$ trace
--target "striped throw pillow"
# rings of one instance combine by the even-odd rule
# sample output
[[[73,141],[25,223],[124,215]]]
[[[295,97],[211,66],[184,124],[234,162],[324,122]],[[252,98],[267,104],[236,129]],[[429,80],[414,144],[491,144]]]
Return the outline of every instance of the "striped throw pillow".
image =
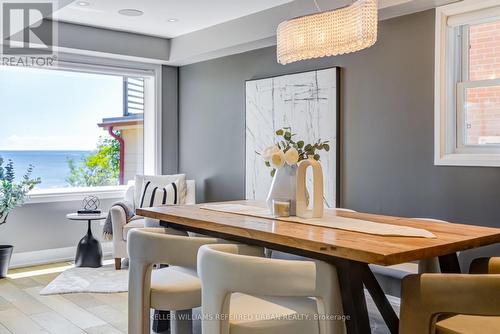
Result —
[[[179,203],[179,195],[178,186],[177,182],[173,182],[169,184],[165,185],[157,185],[151,182],[152,181],[147,181],[143,186],[141,192],[140,202],[139,203],[141,208],[148,207],[152,207],[164,205],[174,205]]]

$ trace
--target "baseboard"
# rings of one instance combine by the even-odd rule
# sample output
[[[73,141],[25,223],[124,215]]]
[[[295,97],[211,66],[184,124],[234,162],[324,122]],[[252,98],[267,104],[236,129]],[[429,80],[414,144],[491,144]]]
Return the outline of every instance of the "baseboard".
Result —
[[[14,253],[11,260],[10,267],[11,269],[30,266],[39,265],[57,262],[68,261],[74,260],[76,252],[76,246],[71,246],[73,247],[69,247],[32,251],[28,252]],[[103,256],[110,256],[112,253],[112,242],[104,242],[102,244]]]

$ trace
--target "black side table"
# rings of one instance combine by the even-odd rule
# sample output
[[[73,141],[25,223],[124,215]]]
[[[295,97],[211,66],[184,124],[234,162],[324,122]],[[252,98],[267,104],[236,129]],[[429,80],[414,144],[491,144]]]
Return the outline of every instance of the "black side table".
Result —
[[[95,239],[92,234],[91,225],[92,221],[103,220],[107,218],[107,213],[103,213],[95,215],[79,215],[76,213],[71,213],[66,216],[67,219],[75,221],[87,221],[88,225],[87,233],[79,242],[77,248],[75,260],[75,267],[89,267],[96,268],[102,266],[102,249],[99,240]]]

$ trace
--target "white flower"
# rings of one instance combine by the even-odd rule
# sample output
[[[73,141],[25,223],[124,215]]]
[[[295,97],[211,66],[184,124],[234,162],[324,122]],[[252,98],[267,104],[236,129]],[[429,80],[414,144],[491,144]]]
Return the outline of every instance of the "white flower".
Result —
[[[291,166],[297,163],[299,158],[299,154],[297,150],[293,147],[289,149],[288,150],[285,154],[284,152],[284,158],[287,164]]]
[[[267,162],[271,160],[272,153],[273,154],[277,152],[281,150],[280,149],[277,145],[273,145],[268,147],[262,152],[262,156],[264,160],[265,161]]]
[[[272,154],[269,162],[273,168],[280,168],[284,165],[285,161],[285,156],[283,152],[284,151],[279,150],[278,151]]]

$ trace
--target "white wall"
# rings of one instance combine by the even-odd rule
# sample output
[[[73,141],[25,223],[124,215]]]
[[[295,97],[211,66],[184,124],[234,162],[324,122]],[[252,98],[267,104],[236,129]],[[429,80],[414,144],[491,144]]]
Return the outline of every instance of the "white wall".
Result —
[[[124,176],[125,184],[130,180],[134,180],[136,174],[141,173],[144,169],[144,156],[143,152],[144,140],[144,132],[142,124],[137,126],[121,127],[115,127],[116,130],[121,130],[121,134],[124,141]]]
[[[14,253],[11,265],[13,267],[21,265],[41,263],[57,260],[73,259],[76,245],[85,234],[87,229],[87,222],[70,221],[65,218],[66,214],[77,211],[81,205],[81,201],[65,201],[63,202],[28,204],[13,210],[8,219],[7,224],[0,226],[0,244],[7,244],[14,245]],[[92,226],[93,234],[97,239],[101,240],[102,228],[101,223],[95,221]],[[107,211],[113,202],[119,199],[102,199],[100,208]],[[103,250],[109,249],[109,245],[103,244]]]

